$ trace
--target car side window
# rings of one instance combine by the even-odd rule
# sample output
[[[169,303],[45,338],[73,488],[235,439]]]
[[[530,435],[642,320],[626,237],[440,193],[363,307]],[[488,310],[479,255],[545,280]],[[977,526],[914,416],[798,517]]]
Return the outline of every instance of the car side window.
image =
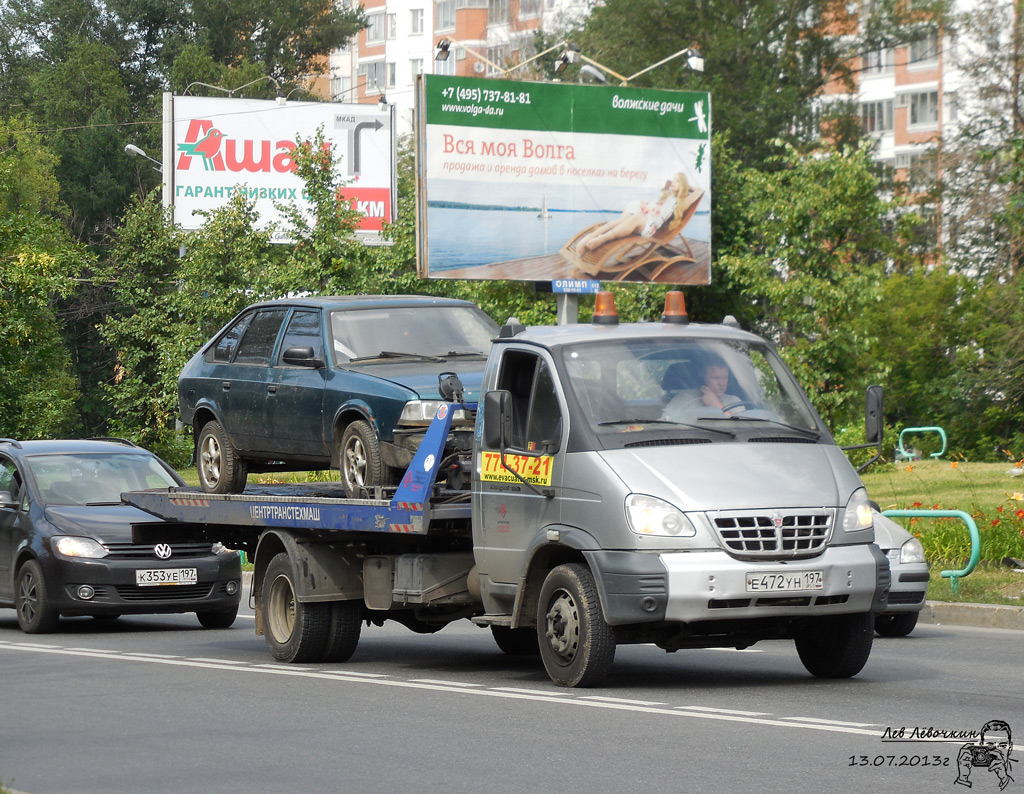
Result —
[[[257,311],[246,329],[235,354],[234,363],[265,365],[269,364],[275,341],[286,313],[286,309],[274,309]]]
[[[0,492],[7,496],[7,504],[14,505],[20,503],[21,483],[21,479],[13,462],[7,459],[0,459]]]
[[[229,362],[234,351],[253,313],[248,313],[242,317],[225,332],[218,341],[214,348],[213,353],[212,360],[216,362]]]
[[[277,364],[282,366],[284,352],[290,348],[311,348],[315,358],[323,358],[323,347],[320,318],[320,313],[316,311],[296,311],[287,325]]]
[[[504,357],[497,388],[511,392],[512,401],[512,433],[510,447],[530,451],[541,451],[545,443],[558,443],[561,435],[561,412],[552,375],[546,362],[538,356],[518,351],[509,351]]]

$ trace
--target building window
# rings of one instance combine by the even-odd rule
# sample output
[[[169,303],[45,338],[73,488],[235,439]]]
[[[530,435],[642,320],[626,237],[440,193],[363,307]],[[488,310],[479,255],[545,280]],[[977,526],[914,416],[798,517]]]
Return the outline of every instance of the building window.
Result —
[[[372,14],[367,16],[366,41],[367,43],[384,41],[385,37],[385,16],[382,12],[377,14]]]
[[[909,53],[909,64],[915,64],[932,62],[937,60],[939,51],[939,38],[937,30],[931,28],[922,38],[910,44]]]
[[[890,72],[893,68],[893,50],[886,48],[865,53],[864,58],[864,65],[865,71],[869,74]]]
[[[540,15],[541,11],[541,0],[520,0],[520,17],[536,17]]]
[[[387,88],[393,88],[396,86],[396,62],[388,62],[386,65],[386,72]]]
[[[510,5],[509,0],[489,0],[488,5],[488,23],[500,23],[509,21],[510,13]]]
[[[434,74],[438,75],[455,76],[455,59],[450,57],[448,59],[441,61],[433,61]]]
[[[340,76],[331,79],[331,99],[341,102],[353,102],[353,97],[351,96],[352,84],[352,80],[350,76]]]
[[[937,126],[939,117],[938,110],[938,91],[932,91],[909,95],[909,126]]]
[[[376,61],[358,65],[358,72],[360,83],[364,88],[364,95],[383,90],[386,86],[386,65],[384,61]]]
[[[865,132],[888,132],[893,130],[893,111],[894,101],[890,99],[866,103],[861,103],[861,120]]]
[[[436,0],[435,9],[435,29],[439,31],[451,30],[455,30],[455,0]]]
[[[393,13],[385,14],[386,38],[389,40],[393,40],[397,38],[397,16]]]
[[[423,66],[424,62],[423,59],[410,59],[409,63],[410,65],[410,74],[413,82],[417,76],[423,73]]]
[[[418,35],[424,32],[424,9],[410,9],[410,35]]]

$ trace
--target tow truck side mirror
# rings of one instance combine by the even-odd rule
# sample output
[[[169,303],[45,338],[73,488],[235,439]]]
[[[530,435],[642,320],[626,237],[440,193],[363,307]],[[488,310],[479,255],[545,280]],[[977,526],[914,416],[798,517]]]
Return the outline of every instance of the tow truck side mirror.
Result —
[[[883,436],[883,390],[881,386],[873,385],[866,389],[865,427],[866,442],[871,445],[881,444]]]
[[[507,441],[511,436],[511,393],[503,390],[488,391],[484,396],[484,419],[483,436],[485,446],[492,449],[504,449],[507,445]]]

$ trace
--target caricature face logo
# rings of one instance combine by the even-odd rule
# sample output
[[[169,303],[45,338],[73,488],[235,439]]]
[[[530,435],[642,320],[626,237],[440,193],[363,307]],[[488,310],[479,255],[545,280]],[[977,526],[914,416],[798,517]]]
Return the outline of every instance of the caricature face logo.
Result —
[[[982,727],[980,739],[976,742],[964,744],[957,755],[958,778],[953,783],[972,788],[973,783],[970,779],[974,769],[980,767],[995,775],[1000,790],[1005,789],[1013,779],[1010,774],[1013,759],[1010,755],[1013,749],[1011,728],[1008,723],[1002,720],[991,720]]]

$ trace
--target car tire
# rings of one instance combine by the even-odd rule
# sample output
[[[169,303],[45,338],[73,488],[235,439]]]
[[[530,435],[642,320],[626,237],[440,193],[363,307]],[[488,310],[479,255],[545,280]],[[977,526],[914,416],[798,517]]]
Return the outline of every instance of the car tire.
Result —
[[[48,589],[40,564],[35,560],[27,560],[19,570],[15,587],[15,605],[18,623],[23,632],[30,634],[52,633],[56,630],[60,614],[50,603]]]
[[[273,658],[279,661],[293,663],[316,662],[321,661],[327,649],[330,624],[330,603],[300,603],[296,596],[291,562],[287,553],[282,552],[271,560],[266,570],[262,592],[262,608],[265,640]]]
[[[913,631],[917,624],[919,616],[919,612],[910,612],[888,615],[882,614],[875,617],[874,629],[881,637],[906,637]]]
[[[216,421],[210,421],[203,426],[198,439],[196,449],[196,464],[200,484],[204,492],[217,494],[240,493],[244,490],[247,478],[247,472],[245,464],[236,451],[220,423]]]
[[[537,629],[528,627],[511,628],[509,627],[492,625],[491,629],[493,638],[498,647],[503,653],[513,656],[535,656],[540,653]]]
[[[364,498],[368,496],[367,489],[384,484],[388,469],[382,462],[380,444],[373,427],[366,420],[357,420],[348,425],[343,432],[339,446],[338,454],[341,477],[346,494],[350,498]]]
[[[348,661],[355,651],[359,641],[363,617],[364,605],[362,599],[330,602],[330,619],[326,647],[322,657],[322,661],[339,663]]]
[[[588,687],[598,685],[605,677],[613,664],[616,648],[614,633],[603,617],[599,596],[593,576],[586,566],[575,563],[559,565],[547,575],[540,592],[538,607],[538,642],[541,657],[548,675],[556,685],[568,687]]]
[[[802,663],[813,676],[824,678],[845,678],[854,676],[862,670],[867,661],[872,647],[874,630],[874,616],[870,613],[857,613],[816,618],[811,620],[804,629],[795,639],[795,645]]]
[[[233,607],[223,610],[197,611],[196,615],[201,626],[208,629],[225,629],[230,627],[234,622],[237,616],[238,608],[238,604]]]

